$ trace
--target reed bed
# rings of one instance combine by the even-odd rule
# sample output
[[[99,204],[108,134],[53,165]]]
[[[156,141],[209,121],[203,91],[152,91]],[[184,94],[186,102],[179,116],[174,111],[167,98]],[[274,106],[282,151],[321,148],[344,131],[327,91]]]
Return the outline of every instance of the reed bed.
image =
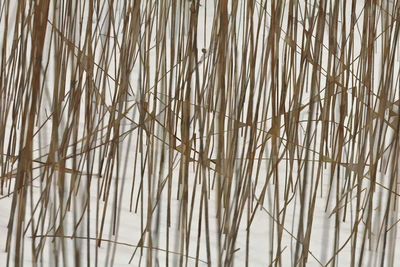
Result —
[[[4,219],[0,220],[0,266],[393,266],[400,263],[398,224],[399,220],[400,120],[399,59],[400,1],[347,0],[337,1],[261,1],[135,0],[131,1],[1,0],[0,5],[0,208]]]

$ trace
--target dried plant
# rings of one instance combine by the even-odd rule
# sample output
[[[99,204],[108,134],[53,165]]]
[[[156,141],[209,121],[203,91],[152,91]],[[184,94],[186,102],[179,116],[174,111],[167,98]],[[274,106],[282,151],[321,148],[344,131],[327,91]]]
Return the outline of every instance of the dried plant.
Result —
[[[4,219],[0,221],[1,265],[14,266],[115,266],[122,263],[137,266],[330,266],[395,266],[400,260],[398,245],[400,145],[399,141],[400,123],[399,57],[400,1],[294,1],[232,1],[166,0],[130,1],[2,0],[0,4],[0,195],[0,206]]]

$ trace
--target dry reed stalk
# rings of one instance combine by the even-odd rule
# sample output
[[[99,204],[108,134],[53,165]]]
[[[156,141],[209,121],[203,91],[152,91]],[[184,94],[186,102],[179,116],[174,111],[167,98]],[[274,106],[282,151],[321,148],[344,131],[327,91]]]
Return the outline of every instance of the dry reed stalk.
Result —
[[[367,262],[382,266],[394,266],[398,260],[398,202],[400,109],[399,62],[400,1],[347,0],[339,1],[197,1],[150,0],[146,1],[6,1],[0,3],[0,194],[1,208],[9,214],[7,233],[0,228],[6,250],[5,259],[6,266],[22,266],[26,259],[34,266],[113,266],[120,263],[150,266],[228,266],[239,265],[252,266],[260,261],[271,266],[343,265],[360,266]]]

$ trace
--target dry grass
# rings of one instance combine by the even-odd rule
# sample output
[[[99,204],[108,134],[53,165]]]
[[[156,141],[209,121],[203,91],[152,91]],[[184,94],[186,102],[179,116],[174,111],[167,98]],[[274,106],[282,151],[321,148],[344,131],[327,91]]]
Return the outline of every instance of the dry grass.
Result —
[[[32,266],[113,266],[120,246],[130,247],[131,257],[119,261],[146,266],[158,266],[159,261],[169,266],[233,266],[239,252],[246,266],[254,266],[255,257],[269,266],[305,266],[309,263],[325,266],[337,266],[346,256],[353,266],[395,266],[398,218],[400,131],[399,49],[400,1],[227,1],[176,1],[172,0],[126,1],[14,1],[0,1],[0,176],[0,205],[9,211],[9,221],[1,241],[6,250],[7,266],[22,266],[25,259],[32,259]],[[130,213],[135,214],[138,237],[135,244],[119,241],[119,229],[124,226]],[[269,232],[260,239],[268,249],[262,256],[253,254],[255,220],[262,220]],[[315,225],[322,217],[326,224],[321,236],[315,236]],[[322,240],[326,249],[317,254],[312,252],[313,243]]]

